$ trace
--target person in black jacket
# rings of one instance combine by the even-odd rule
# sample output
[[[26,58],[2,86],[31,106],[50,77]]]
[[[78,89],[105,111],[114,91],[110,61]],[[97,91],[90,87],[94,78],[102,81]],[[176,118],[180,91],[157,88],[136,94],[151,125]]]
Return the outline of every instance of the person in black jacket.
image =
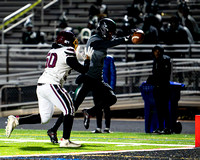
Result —
[[[169,111],[168,107],[170,95],[170,85],[171,67],[171,61],[169,56],[165,55],[164,54],[164,48],[160,46],[156,45],[152,50],[152,53],[154,57],[152,73],[154,73],[147,79],[147,83],[149,83],[155,86],[154,89],[153,94],[157,111],[159,124],[159,128],[152,132],[154,133],[167,134],[171,134],[170,122]],[[164,125],[165,123],[165,127],[164,129]]]

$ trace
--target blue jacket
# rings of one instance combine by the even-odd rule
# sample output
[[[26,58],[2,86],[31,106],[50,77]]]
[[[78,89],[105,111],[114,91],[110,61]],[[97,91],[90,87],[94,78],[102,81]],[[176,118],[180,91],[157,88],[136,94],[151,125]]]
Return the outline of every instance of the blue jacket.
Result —
[[[107,55],[104,59],[103,74],[103,78],[104,82],[109,84],[114,91],[116,84],[116,68],[114,62],[114,58],[111,56]]]

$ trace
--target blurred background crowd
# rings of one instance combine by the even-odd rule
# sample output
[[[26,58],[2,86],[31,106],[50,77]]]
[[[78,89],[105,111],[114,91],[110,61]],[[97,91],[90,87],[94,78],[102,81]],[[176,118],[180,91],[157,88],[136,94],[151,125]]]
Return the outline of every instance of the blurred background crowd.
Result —
[[[111,18],[116,21],[118,26],[116,35],[117,37],[129,35],[133,32],[133,29],[138,28],[142,29],[145,33],[145,39],[143,44],[192,44],[199,43],[200,39],[200,31],[198,22],[191,12],[192,10],[188,4],[191,1],[181,0],[173,1],[173,7],[176,6],[172,13],[166,13],[160,5],[166,4],[165,8],[170,8],[171,1],[153,0],[134,0],[127,2],[127,5],[125,5],[125,11],[118,13],[122,16],[115,16],[114,12],[118,12],[117,9],[113,10],[111,6],[112,2],[105,1],[101,0],[96,0],[92,1],[85,1],[85,3],[88,7],[87,11],[78,8],[79,6],[72,7],[74,2],[71,1],[72,5],[63,9],[62,13],[59,15],[55,21],[55,25],[52,28],[54,34],[51,39],[53,41],[59,31],[64,30],[69,30],[75,33],[79,40],[79,44],[85,44],[88,38],[95,33],[95,30],[100,19],[107,17]],[[44,28],[45,24],[41,25],[37,24],[37,28],[34,28],[34,22],[38,18],[30,18],[24,23],[23,34],[20,43],[25,44],[42,44],[49,43],[48,35],[50,31],[40,28]],[[71,17],[72,11],[74,12],[75,20],[85,24],[78,23],[74,25],[71,25],[73,21]],[[113,1],[113,6],[115,6],[115,1]],[[78,5],[84,4],[84,1]],[[80,16],[82,13],[85,17]],[[191,5],[195,10],[194,6],[196,5]],[[162,17],[166,17],[167,15],[168,19]],[[84,23],[80,20],[83,19]],[[47,26],[51,24],[46,24]],[[198,8],[198,4],[196,7]],[[77,17],[79,17],[79,21]]]

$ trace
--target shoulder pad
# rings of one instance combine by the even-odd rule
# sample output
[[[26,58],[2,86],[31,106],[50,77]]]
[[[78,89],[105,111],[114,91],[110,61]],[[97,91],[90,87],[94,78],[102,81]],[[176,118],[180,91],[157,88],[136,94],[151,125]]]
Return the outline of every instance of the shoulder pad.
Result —
[[[76,56],[75,49],[72,47],[67,47],[64,51],[64,53],[70,56]]]

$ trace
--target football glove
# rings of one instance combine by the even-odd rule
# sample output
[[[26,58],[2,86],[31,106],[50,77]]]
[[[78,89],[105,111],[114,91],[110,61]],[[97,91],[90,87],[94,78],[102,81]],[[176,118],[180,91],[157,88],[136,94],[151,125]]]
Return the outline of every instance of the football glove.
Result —
[[[93,48],[89,46],[87,49],[86,46],[84,52],[85,50],[85,59],[91,59],[94,52]]]
[[[131,30],[131,34],[124,37],[124,41],[127,42],[131,42],[133,33],[139,30],[140,29],[135,28],[137,29],[133,29]]]
[[[132,35],[127,35],[129,36],[125,36],[124,39],[125,42],[130,42],[132,37]]]
[[[79,62],[80,62],[84,61],[85,57],[84,58],[84,53],[83,48],[82,50],[80,46],[78,46],[76,50],[76,56]]]

